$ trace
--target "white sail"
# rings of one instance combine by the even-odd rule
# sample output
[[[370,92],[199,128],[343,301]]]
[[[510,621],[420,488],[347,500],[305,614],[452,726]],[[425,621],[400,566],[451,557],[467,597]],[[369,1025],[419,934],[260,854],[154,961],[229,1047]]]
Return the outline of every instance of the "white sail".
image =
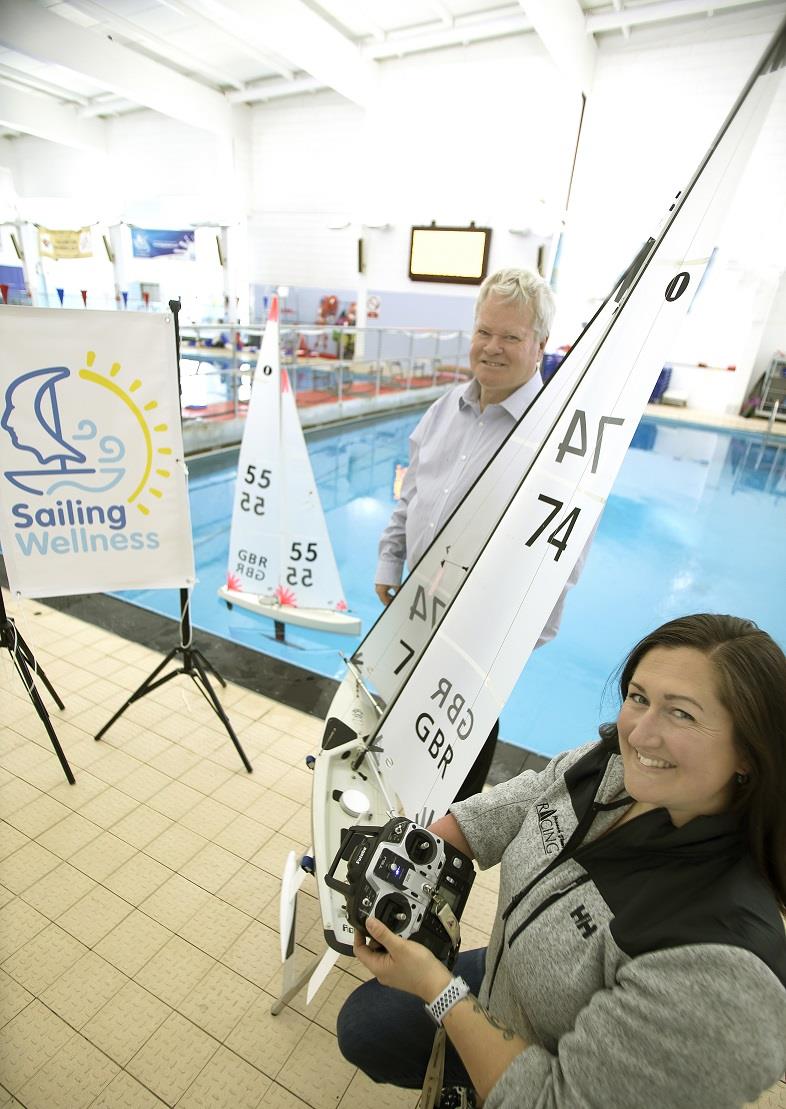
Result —
[[[720,223],[772,97],[777,74],[760,80],[732,121],[703,173],[693,182],[609,322],[600,344],[585,366],[573,362],[572,386],[514,499],[474,566],[377,732],[375,745],[384,757],[386,780],[406,811],[444,812],[466,776],[482,743],[502,709],[575,562],[595,526],[645,406],[716,243]]]
[[[672,206],[660,235],[641,253],[617,301],[608,301],[493,461],[360,647],[331,707],[321,753],[316,762],[312,809],[319,892],[326,937],[332,945],[347,951],[351,936],[338,895],[323,880],[340,842],[342,790],[365,788],[370,806],[363,823],[382,823],[387,812],[398,810],[425,823],[448,808],[514,685],[599,516],[646,403],[713,250],[720,224],[772,97],[777,74],[764,75],[777,65],[783,27],[746,87],[687,189]]]
[[[288,375],[280,366],[278,304],[274,296],[259,353],[238,462],[229,550],[227,584],[218,593],[226,600],[281,621],[352,634],[360,632],[360,622],[349,614]]]

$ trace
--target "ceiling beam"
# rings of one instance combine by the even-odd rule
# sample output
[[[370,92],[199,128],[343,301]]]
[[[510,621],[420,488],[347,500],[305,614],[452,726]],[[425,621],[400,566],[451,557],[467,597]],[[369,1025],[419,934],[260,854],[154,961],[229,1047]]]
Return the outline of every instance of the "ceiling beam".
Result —
[[[0,125],[12,130],[78,149],[87,150],[105,150],[105,129],[102,123],[79,118],[77,106],[59,104],[47,97],[8,87],[0,87]]]
[[[677,19],[683,17],[705,14],[709,16],[722,9],[745,6],[752,7],[757,4],[770,2],[767,0],[745,0],[743,5],[740,0],[665,0],[616,11],[597,13],[588,13],[585,17],[585,27],[587,34],[604,31],[621,29],[644,24]]]
[[[451,27],[439,26],[432,30],[419,29],[389,32],[384,42],[373,42],[362,47],[365,56],[376,59],[392,58],[425,51],[532,32],[533,26],[523,13],[514,9],[506,9],[505,15],[475,19],[457,19]]]
[[[162,0],[171,8],[180,14],[197,19],[203,26],[214,30],[218,28],[225,37],[231,41],[233,48],[256,63],[260,68],[271,70],[283,78],[293,77],[292,69],[268,50],[262,50],[256,45],[248,42],[246,38],[235,33],[232,28],[231,21],[221,15],[221,10],[217,8],[215,0]],[[242,83],[236,83],[236,87],[242,87]]]
[[[250,103],[282,98],[307,92],[322,91],[328,86],[312,77],[296,77],[291,80],[270,79],[265,81],[250,84],[240,91],[228,93],[227,98],[233,103]]]
[[[170,59],[172,55],[172,44],[149,32],[139,25],[107,9],[93,0],[67,0],[67,6],[87,16],[92,22],[83,26],[92,32],[113,37],[117,35],[122,46],[123,42],[137,45],[154,56],[153,60]],[[195,57],[179,46],[177,50],[178,69],[200,74],[216,86],[240,88],[242,84],[231,73],[214,68],[211,64]]]
[[[302,71],[359,105],[366,106],[376,74],[376,68],[372,62],[365,59],[357,46],[300,0],[211,0],[210,7],[229,21],[232,33],[291,62],[295,70]]]
[[[592,86],[597,55],[597,47],[586,31],[585,16],[577,0],[519,0],[521,6],[563,77],[578,87],[578,91],[588,96]]]
[[[10,82],[14,88],[20,87],[43,93],[55,98],[58,102],[65,103],[69,102],[81,105],[87,105],[89,98],[75,93],[62,87],[49,82],[37,75],[33,75],[4,64],[0,64],[0,80],[6,83]]]
[[[28,0],[2,0],[2,19],[0,23],[0,42],[16,51],[47,62],[65,66],[87,77],[118,95],[196,128],[220,134],[232,133],[233,127],[233,109],[221,94],[174,72],[167,67],[115,42],[109,37],[84,29]]]

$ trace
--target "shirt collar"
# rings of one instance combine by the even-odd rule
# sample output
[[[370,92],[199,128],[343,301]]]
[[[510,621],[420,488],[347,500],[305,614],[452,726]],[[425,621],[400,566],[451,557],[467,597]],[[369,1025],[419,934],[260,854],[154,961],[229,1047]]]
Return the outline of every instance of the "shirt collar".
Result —
[[[536,372],[530,380],[525,383],[504,400],[496,406],[503,409],[516,421],[519,420],[543,387],[543,383],[539,372]],[[474,377],[461,391],[459,395],[459,409],[469,407],[479,414],[480,385]]]

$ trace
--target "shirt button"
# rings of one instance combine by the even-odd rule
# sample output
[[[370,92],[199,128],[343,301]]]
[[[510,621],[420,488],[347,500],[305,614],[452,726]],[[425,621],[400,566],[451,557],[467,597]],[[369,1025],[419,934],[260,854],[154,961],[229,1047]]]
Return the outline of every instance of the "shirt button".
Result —
[[[446,488],[443,490],[444,494],[448,494],[449,492],[449,488]]]
[[[460,458],[461,461],[466,460],[467,455],[461,455]]]
[[[430,522],[429,527],[433,529],[435,525],[433,524],[435,523],[431,523]]]

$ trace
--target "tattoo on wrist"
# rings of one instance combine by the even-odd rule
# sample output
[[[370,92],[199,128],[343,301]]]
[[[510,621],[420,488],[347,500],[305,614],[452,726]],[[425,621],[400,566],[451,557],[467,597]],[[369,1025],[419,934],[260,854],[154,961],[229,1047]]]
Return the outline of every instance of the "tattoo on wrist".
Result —
[[[513,1039],[516,1034],[514,1030],[504,1025],[496,1018],[480,1005],[479,1001],[472,995],[468,995],[473,1004],[473,1011],[482,1014],[490,1025],[501,1033],[504,1039],[508,1041]]]

